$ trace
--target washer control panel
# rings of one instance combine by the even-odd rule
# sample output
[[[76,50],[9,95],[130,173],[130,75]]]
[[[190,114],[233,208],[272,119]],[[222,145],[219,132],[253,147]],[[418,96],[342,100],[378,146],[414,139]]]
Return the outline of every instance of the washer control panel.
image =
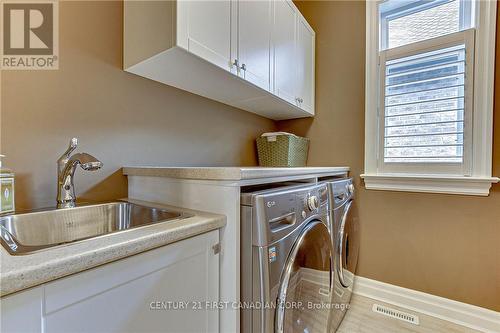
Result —
[[[272,231],[278,230],[302,221],[319,212],[320,208],[328,204],[328,200],[327,187],[322,185],[311,185],[309,186],[300,186],[292,188],[285,192],[278,192],[269,194],[264,197],[265,215]]]
[[[264,246],[280,239],[295,231],[302,226],[304,221],[315,218],[327,221],[329,210],[329,193],[327,184],[294,184],[289,186],[279,187],[272,189],[246,193],[242,195],[242,205],[253,207],[251,214],[251,220],[254,225],[252,228],[252,244],[258,246]]]

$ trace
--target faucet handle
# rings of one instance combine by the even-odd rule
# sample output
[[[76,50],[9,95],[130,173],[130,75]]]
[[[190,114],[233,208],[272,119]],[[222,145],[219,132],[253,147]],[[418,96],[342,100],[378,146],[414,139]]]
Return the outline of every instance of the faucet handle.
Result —
[[[75,137],[71,139],[69,145],[67,152],[69,154],[74,150],[77,148],[78,144],[78,138]]]
[[[63,170],[67,163],[71,153],[77,148],[78,144],[78,139],[76,138],[72,138],[66,151],[61,155],[57,161],[58,167],[58,174],[61,174],[62,170]]]
[[[76,138],[72,138],[66,151],[61,155],[60,160],[69,158],[71,153],[77,148],[78,144],[78,139]]]

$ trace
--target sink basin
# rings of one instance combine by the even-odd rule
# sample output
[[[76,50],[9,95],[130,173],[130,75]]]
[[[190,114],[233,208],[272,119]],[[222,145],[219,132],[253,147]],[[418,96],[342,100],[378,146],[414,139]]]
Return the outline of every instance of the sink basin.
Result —
[[[78,241],[152,224],[175,220],[192,216],[185,213],[172,211],[161,208],[153,207],[127,202],[113,202],[72,208],[46,210],[0,217],[0,235],[1,243],[8,252],[14,255],[24,254]]]

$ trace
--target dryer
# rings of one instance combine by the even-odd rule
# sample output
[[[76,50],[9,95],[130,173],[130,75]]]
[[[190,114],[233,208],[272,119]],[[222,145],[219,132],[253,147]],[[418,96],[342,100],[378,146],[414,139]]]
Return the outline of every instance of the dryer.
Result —
[[[334,253],[330,229],[328,190],[326,184],[307,184],[241,194],[241,333],[296,332],[316,332],[320,333],[331,332],[328,326],[332,321],[330,315],[334,281]]]
[[[332,302],[334,304],[330,318],[330,332],[334,332],[338,327],[343,319],[349,307],[353,289],[355,272],[357,266],[359,249],[359,222],[354,209],[354,200],[355,188],[351,177],[346,179],[334,180],[325,182],[328,186],[330,209],[330,218],[332,222],[332,242],[334,249],[334,254],[335,278]]]

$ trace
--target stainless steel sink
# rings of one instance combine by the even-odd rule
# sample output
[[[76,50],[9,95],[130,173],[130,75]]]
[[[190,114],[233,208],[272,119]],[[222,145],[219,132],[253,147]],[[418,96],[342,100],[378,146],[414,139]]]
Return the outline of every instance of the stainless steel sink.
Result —
[[[126,202],[113,202],[101,204],[84,206],[71,208],[46,210],[0,217],[0,235],[1,243],[8,252],[14,255],[26,254],[36,251],[95,237],[148,225],[185,218],[191,216],[185,213],[172,211],[161,208],[147,206]]]

